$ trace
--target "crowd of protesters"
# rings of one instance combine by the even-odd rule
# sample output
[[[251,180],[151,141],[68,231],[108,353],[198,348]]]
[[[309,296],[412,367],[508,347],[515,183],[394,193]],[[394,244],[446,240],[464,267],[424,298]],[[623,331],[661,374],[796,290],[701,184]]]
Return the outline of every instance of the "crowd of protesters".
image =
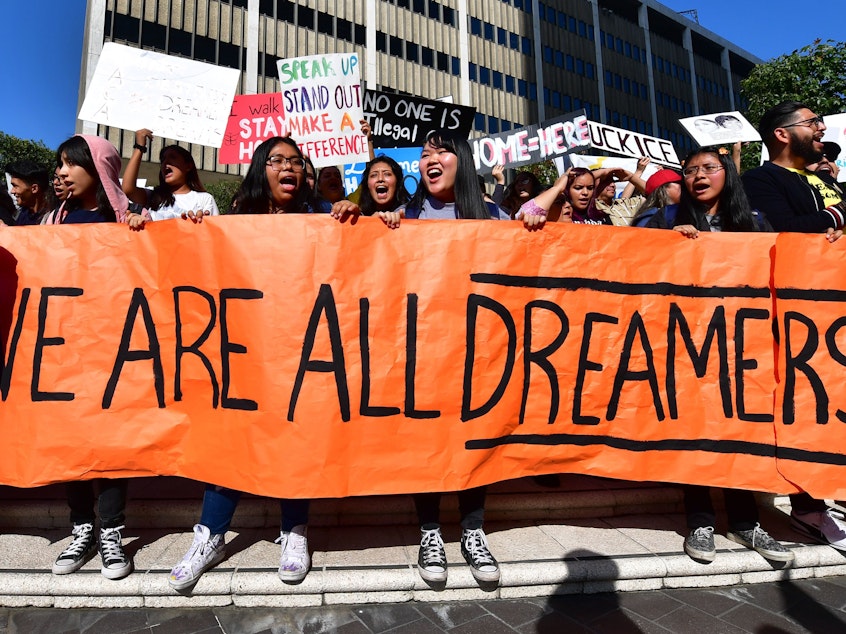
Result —
[[[419,161],[420,182],[416,192],[407,192],[401,168],[391,157],[371,154],[358,191],[345,198],[340,169],[328,166],[318,172],[290,137],[273,137],[257,146],[244,179],[226,210],[229,214],[327,213],[339,222],[356,215],[378,216],[390,229],[398,229],[405,219],[489,219],[521,222],[535,232],[551,221],[668,229],[694,240],[703,232],[760,232],[787,231],[815,233],[832,243],[841,237],[846,220],[846,196],[836,180],[838,145],[821,141],[826,128],[822,118],[801,103],[788,100],[764,114],[758,127],[770,160],[740,175],[739,144],[732,148],[700,148],[683,159],[681,171],[664,168],[643,179],[650,160],[641,158],[634,173],[618,168],[570,168],[545,189],[533,173],[520,170],[506,188],[503,166],[494,167],[495,189],[490,197],[475,169],[468,140],[442,129],[428,136]],[[159,184],[150,191],[136,186],[140,164],[153,134],[147,129],[137,131],[132,155],[120,181],[121,159],[114,145],[96,136],[77,135],[60,144],[53,173],[25,160],[8,167],[14,204],[5,189],[0,190],[0,222],[10,225],[122,222],[139,231],[147,222],[181,218],[197,222],[219,212],[214,200],[204,189],[191,154],[175,144],[164,147],[159,156]],[[103,575],[112,580],[127,576],[133,568],[121,542],[128,483],[126,479],[103,479],[67,484],[72,537],[53,565],[55,575],[76,571],[100,551]],[[169,584],[178,591],[192,587],[204,572],[224,559],[226,534],[240,498],[240,492],[208,484],[190,548],[169,574]],[[483,527],[486,487],[458,491],[461,528],[461,552],[477,580],[488,583],[499,581],[499,565],[489,548]],[[794,553],[762,529],[753,492],[724,489],[730,538],[772,561],[790,562]],[[311,567],[307,538],[309,500],[280,500],[281,517],[279,578],[294,584],[304,579]],[[440,523],[440,492],[413,495],[421,531],[418,570],[425,581],[441,583],[447,580],[447,562]],[[792,497],[791,525],[812,539],[846,551],[846,516],[802,492]],[[683,548],[692,559],[707,563],[714,559],[715,510],[708,487],[683,486],[688,529]],[[620,197],[615,195],[617,182],[627,183]],[[369,134],[368,122],[362,121],[362,132]]]

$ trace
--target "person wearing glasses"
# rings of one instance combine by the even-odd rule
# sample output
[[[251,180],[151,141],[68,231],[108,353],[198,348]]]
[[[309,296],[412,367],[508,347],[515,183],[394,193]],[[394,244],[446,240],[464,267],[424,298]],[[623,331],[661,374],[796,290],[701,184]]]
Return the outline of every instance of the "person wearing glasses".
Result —
[[[679,203],[663,207],[647,222],[647,227],[673,229],[692,239],[698,238],[701,232],[744,232],[773,231],[761,214],[751,209],[731,157],[715,148],[703,148],[693,152],[684,159],[683,184]],[[770,561],[787,562],[794,560],[793,552],[774,539],[760,526],[758,509],[754,494],[746,490],[723,489],[729,529],[727,538],[756,551]],[[684,485],[683,490],[687,524],[690,531],[684,542],[684,550],[694,560],[701,563],[710,563],[716,556],[714,537],[716,517],[709,487]]]
[[[823,119],[801,102],[785,101],[768,110],[761,118],[759,132],[771,158],[761,166],[743,173],[742,180],[752,206],[765,211],[768,219],[776,231],[785,231],[809,233],[825,233],[830,242],[838,238],[846,222],[846,201],[839,186],[828,184],[807,169],[808,165],[818,162],[823,156],[825,148],[822,139],[826,129]],[[818,542],[846,552],[846,515],[827,506],[824,500],[817,500],[803,492],[791,495],[791,523],[795,529]]]
[[[271,137],[256,148],[248,171],[232,202],[230,214],[275,214],[310,213],[309,192],[305,170],[306,161],[297,144],[289,137]],[[193,542],[181,561],[174,566],[169,575],[169,585],[177,591],[184,590],[196,584],[203,573],[225,558],[225,535],[229,528],[241,495],[239,491],[209,484],[205,490],[200,520],[193,528]],[[281,544],[281,554],[278,575],[285,583],[299,583],[307,575],[311,563],[307,541],[307,527],[309,512],[309,499],[285,499],[280,501],[281,519],[281,532],[277,542]],[[202,216],[192,219],[201,223]]]
[[[832,233],[843,228],[846,223],[846,204],[842,194],[806,169],[807,165],[815,163],[823,156],[824,146],[822,139],[826,129],[823,119],[802,103],[788,100],[775,106],[762,115],[759,131],[771,159],[759,167],[745,172],[742,177],[744,187],[752,207],[763,211],[776,231],[785,231],[809,233]],[[844,548],[846,548],[846,534],[844,534]]]

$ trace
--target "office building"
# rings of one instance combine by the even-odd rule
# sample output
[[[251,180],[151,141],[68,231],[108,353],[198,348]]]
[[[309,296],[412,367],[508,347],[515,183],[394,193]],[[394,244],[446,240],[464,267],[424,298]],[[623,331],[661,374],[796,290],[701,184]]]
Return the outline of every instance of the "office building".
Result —
[[[477,107],[475,134],[499,133],[584,108],[591,119],[673,141],[680,153],[694,145],[676,120],[697,114],[743,109],[738,84],[761,60],[654,0],[299,0],[88,0],[80,95],[81,100],[104,43],[111,41],[240,69],[240,93],[277,92],[276,59],[321,53],[357,52],[363,64],[362,78],[367,86],[433,98],[451,96],[456,102]],[[238,174],[240,167],[218,165],[216,149],[196,146],[191,149],[201,169]],[[134,140],[132,133],[89,124],[80,124],[80,129],[106,135],[128,156]]]

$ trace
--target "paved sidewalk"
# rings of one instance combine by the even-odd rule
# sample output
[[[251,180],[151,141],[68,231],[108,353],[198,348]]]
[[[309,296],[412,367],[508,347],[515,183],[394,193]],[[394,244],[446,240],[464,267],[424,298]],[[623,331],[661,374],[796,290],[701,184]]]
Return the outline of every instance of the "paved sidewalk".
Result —
[[[588,632],[615,634],[639,633],[780,634],[808,632],[831,634],[846,631],[846,577],[834,577],[824,580],[805,580],[714,589],[685,589],[586,595],[571,595],[519,600],[491,600],[441,603],[413,603],[282,609],[223,607],[219,608],[114,610],[0,609],[0,631],[27,634],[34,632],[79,632],[83,634],[165,633],[170,634],[279,634],[284,633],[337,634],[554,634]]]

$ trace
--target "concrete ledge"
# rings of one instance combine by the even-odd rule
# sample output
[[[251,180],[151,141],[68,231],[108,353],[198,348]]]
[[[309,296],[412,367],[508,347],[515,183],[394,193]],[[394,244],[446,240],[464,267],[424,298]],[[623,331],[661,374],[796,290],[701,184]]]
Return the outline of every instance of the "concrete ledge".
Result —
[[[0,606],[76,608],[239,606],[250,607],[298,607],[322,605],[414,601],[480,600],[498,597],[511,599],[561,594],[714,587],[846,574],[846,555],[827,546],[798,543],[784,514],[770,508],[764,515],[767,528],[793,550],[796,560],[788,566],[771,563],[755,553],[717,535],[718,555],[713,563],[705,565],[692,561],[681,551],[685,532],[683,515],[636,515],[562,522],[489,522],[486,527],[494,554],[501,559],[501,582],[497,585],[476,583],[462,558],[456,540],[459,527],[445,526],[449,578],[440,586],[425,583],[416,571],[417,533],[416,527],[313,527],[309,532],[314,568],[300,585],[283,584],[277,577],[278,549],[271,541],[276,535],[275,529],[246,529],[228,534],[229,555],[219,566],[205,574],[191,591],[178,594],[167,585],[167,573],[190,543],[191,533],[144,529],[124,531],[126,550],[133,556],[136,571],[119,582],[102,578],[97,557],[72,575],[53,576],[48,567],[70,538],[60,530],[7,533],[0,536]]]

